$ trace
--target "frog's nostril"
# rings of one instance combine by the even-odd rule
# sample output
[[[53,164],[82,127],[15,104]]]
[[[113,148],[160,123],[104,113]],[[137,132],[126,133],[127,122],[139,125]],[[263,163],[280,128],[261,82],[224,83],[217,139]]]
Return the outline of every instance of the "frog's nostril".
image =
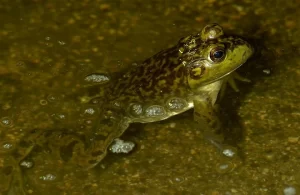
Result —
[[[245,50],[242,56],[243,59],[247,58],[246,52]]]
[[[251,56],[253,52],[250,50],[248,51],[244,51],[242,55],[242,59],[245,60],[246,60]]]

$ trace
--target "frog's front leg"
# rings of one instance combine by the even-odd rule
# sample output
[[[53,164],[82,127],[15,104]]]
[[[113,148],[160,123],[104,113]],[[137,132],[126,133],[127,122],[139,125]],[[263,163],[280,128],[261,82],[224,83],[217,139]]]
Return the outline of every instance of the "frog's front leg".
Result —
[[[194,100],[194,120],[198,123],[202,125],[206,130],[210,129],[211,130],[217,131],[220,129],[221,125],[221,123],[217,115],[217,113],[216,108],[212,105],[210,99],[209,101],[209,98],[207,99]]]
[[[236,83],[236,79],[238,81],[249,83],[252,81],[240,75],[236,72],[234,72],[225,77],[222,83],[222,86],[220,92],[219,99],[221,99],[225,96],[224,95],[228,84],[235,92],[239,92],[239,89]]]
[[[223,143],[225,141],[224,140],[223,136],[217,134],[218,131],[219,133],[222,127],[221,122],[220,120],[219,120],[217,108],[209,99],[206,99],[194,100],[194,119],[199,126],[203,129],[203,135],[205,139],[206,139],[219,149],[223,155],[230,157],[234,157],[236,153],[236,149]]]

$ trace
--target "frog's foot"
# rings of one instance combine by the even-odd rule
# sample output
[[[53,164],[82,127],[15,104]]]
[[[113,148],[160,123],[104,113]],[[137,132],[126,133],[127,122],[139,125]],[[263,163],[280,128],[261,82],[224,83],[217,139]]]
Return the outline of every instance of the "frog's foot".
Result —
[[[209,131],[207,131],[203,133],[204,138],[210,142],[212,144],[225,156],[231,158],[235,157],[237,153],[237,149],[234,147],[223,143],[224,140],[222,136],[216,134]]]

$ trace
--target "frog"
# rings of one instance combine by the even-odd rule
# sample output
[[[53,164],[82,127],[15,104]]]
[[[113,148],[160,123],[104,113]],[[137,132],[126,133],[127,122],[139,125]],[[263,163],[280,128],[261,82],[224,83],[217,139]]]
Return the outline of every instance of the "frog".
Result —
[[[54,155],[59,156],[64,162],[73,164],[85,169],[91,169],[100,163],[108,153],[115,140],[119,138],[128,128],[131,123],[150,123],[164,120],[194,108],[194,121],[198,128],[209,134],[218,131],[222,126],[218,114],[216,102],[222,88],[227,83],[233,83],[235,78],[239,78],[235,71],[249,59],[254,52],[253,46],[242,38],[224,34],[223,28],[215,23],[206,25],[199,33],[181,38],[176,45],[161,51],[134,67],[112,82],[108,82],[103,86],[99,86],[99,91],[80,96],[80,103],[94,106],[100,110],[97,119],[97,123],[86,132],[66,129],[54,129],[45,131],[37,129],[32,130],[21,142],[21,152],[16,152],[15,155],[19,163],[25,159],[36,146],[44,147]]]

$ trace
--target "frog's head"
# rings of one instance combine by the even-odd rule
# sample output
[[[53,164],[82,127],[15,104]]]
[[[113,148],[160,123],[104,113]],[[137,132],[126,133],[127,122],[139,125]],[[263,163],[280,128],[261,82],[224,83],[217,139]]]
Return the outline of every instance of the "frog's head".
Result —
[[[229,36],[225,36],[222,29],[219,25],[215,24],[211,24],[204,27],[200,34],[192,37],[188,37],[181,42],[185,42],[183,50],[184,50],[183,64],[186,68],[187,80],[189,86],[193,89],[209,84],[221,79],[235,70],[248,60],[247,59],[253,54],[253,48],[244,40],[238,37]]]

